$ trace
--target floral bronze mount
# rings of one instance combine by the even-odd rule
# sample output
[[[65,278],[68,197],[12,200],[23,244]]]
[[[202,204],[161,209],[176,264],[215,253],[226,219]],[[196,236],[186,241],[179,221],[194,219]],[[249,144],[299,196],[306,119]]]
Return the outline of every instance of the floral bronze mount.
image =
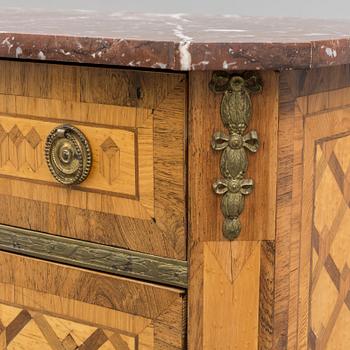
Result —
[[[217,151],[222,151],[220,166],[220,171],[223,178],[218,180],[212,185],[215,193],[223,196],[221,202],[221,210],[224,216],[223,229],[223,234],[227,239],[232,240],[238,237],[241,231],[241,223],[239,218],[244,209],[245,196],[252,192],[254,185],[254,180],[245,178],[248,167],[248,159],[247,155],[248,151],[256,153],[259,146],[259,142],[257,132],[253,130],[246,133],[252,113],[251,93],[257,93],[262,91],[262,84],[256,75],[244,75],[229,74],[225,72],[215,72],[209,85],[212,91],[216,93],[223,93],[220,110],[221,119],[228,133],[220,131],[213,134],[212,143],[212,148]]]

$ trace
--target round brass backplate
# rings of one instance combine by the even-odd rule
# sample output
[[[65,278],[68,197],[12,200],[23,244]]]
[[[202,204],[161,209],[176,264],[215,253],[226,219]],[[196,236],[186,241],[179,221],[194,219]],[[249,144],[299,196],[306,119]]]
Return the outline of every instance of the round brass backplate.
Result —
[[[78,184],[84,181],[87,177],[90,171],[92,163],[92,156],[89,144],[84,134],[78,129],[70,125],[66,124],[54,128],[47,137],[45,148],[45,156],[50,172],[57,181],[63,184],[69,185]]]

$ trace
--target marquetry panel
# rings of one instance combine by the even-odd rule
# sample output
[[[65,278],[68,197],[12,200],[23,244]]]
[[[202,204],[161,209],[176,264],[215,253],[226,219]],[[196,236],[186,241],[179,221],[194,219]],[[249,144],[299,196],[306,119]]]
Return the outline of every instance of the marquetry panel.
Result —
[[[74,66],[38,63],[1,61],[0,66],[0,196],[1,202],[0,219],[2,223],[75,238],[89,240],[159,255],[182,259],[186,259],[185,232],[185,131],[186,89],[185,75],[175,74]],[[81,185],[68,187],[57,183],[50,174],[44,158],[44,148],[46,137],[53,128],[64,123],[72,124],[83,132],[91,145],[93,157],[92,169],[87,179]]]
[[[328,141],[322,141],[317,146],[315,168],[315,204],[312,235],[311,305],[310,312],[311,326],[309,340],[311,349],[347,349],[350,345],[350,338],[348,334],[350,315],[350,240],[349,232],[350,222],[350,159],[349,155],[350,143],[350,136]]]
[[[0,337],[3,337],[1,349],[14,350],[26,349],[71,350],[78,349],[114,350],[120,348],[130,350],[136,350],[141,348],[137,344],[137,335],[128,334],[124,334],[119,331],[111,330],[95,325],[88,324],[65,319],[45,314],[28,309],[24,309],[4,304],[0,304],[0,324],[2,329]],[[152,329],[149,327],[150,334],[152,337]]]
[[[115,143],[111,137],[108,137],[100,146],[100,154],[99,171],[101,175],[105,178],[110,185],[116,181],[120,175],[121,170],[120,169],[120,147]]]
[[[151,350],[160,349],[185,350],[185,325],[184,314],[186,305],[184,292],[179,289],[163,287],[86,271],[6,253],[0,253],[0,350],[39,350],[43,349],[66,350],[98,350]]]
[[[223,217],[218,196],[212,191],[212,185],[216,179],[220,178],[220,155],[211,148],[212,134],[223,129],[220,113],[221,94],[215,94],[209,87],[213,72],[198,72],[190,73],[189,112],[189,235],[189,332],[189,349],[218,350],[275,350],[272,344],[273,331],[272,326],[273,321],[275,234],[276,208],[276,174],[277,162],[278,72],[262,72],[258,74],[263,84],[263,92],[252,96],[252,115],[250,126],[252,130],[257,130],[261,149],[257,154],[249,155],[248,177],[254,179],[255,184],[253,192],[246,198],[244,211],[241,216],[242,230],[239,237],[233,241],[229,241],[222,233],[222,223]]]
[[[198,328],[192,330],[191,339],[202,334],[203,349],[233,350],[244,349],[271,349],[271,331],[273,296],[273,267],[274,243],[270,241],[260,242],[245,241],[227,242],[207,242],[196,247],[196,253],[203,258],[203,269],[202,284],[198,283],[200,278],[196,278],[197,284],[190,289],[190,298],[196,298],[198,307],[201,298],[203,298],[203,308],[190,308],[190,317],[195,317],[203,320],[202,325],[198,324]],[[191,278],[194,279],[195,275],[199,275],[198,263],[194,262]],[[190,343],[190,349],[196,349],[196,343]]]
[[[95,126],[78,125],[79,128],[89,140],[93,156],[93,164],[89,176],[79,187],[80,191],[90,190],[111,192],[115,195],[120,194],[135,198],[137,194],[139,183],[136,183],[136,164],[138,155],[146,162],[149,156],[149,167],[153,167],[153,160],[150,154],[143,154],[142,148],[137,156],[135,147],[136,137],[134,130],[115,129]],[[7,175],[13,178],[31,179],[36,183],[56,183],[49,170],[45,161],[43,150],[47,135],[58,125],[56,123],[30,119],[16,118],[0,115],[0,136],[3,140],[1,149],[4,153],[1,163],[0,170],[0,175]],[[145,180],[152,184],[152,179],[147,177],[152,177],[152,173],[148,173]],[[152,192],[152,188],[143,189],[147,194],[147,190]],[[151,133],[148,142],[153,143]],[[50,201],[43,197],[42,201]]]
[[[338,67],[300,72],[286,72],[281,75],[280,92],[279,166],[278,173],[276,249],[274,332],[273,344],[275,349],[349,350],[350,340],[348,333],[350,318],[349,300],[350,292],[349,236],[350,218],[350,108],[349,89],[350,73],[349,66]]]
[[[215,250],[226,249],[219,243],[207,243],[204,247],[204,309],[206,313],[204,319],[203,327],[204,341],[204,349],[209,349],[214,348],[218,343],[218,339],[226,339],[232,334],[233,341],[231,347],[225,347],[228,349],[237,349],[244,345],[246,339],[253,339],[254,343],[250,343],[252,349],[257,349],[258,333],[258,323],[259,275],[260,247],[257,243],[242,243],[232,244],[232,255],[230,259],[223,259],[227,258],[227,254],[218,254]],[[248,280],[252,287],[249,291],[245,291]],[[213,315],[218,315],[213,323]],[[215,303],[215,300],[220,300],[219,304]],[[224,349],[223,345],[216,348]],[[232,325],[229,327],[225,327],[226,324]],[[238,325],[246,325],[241,327]]]

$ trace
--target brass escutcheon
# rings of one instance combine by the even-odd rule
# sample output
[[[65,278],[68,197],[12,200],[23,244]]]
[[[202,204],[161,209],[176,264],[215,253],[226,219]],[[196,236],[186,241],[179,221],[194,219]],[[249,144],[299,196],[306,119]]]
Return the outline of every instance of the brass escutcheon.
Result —
[[[71,125],[66,124],[54,128],[47,137],[45,148],[45,156],[50,172],[57,181],[63,184],[68,185],[78,184],[84,181],[87,177],[90,171],[92,163],[92,156],[89,144],[84,134],[78,129]]]

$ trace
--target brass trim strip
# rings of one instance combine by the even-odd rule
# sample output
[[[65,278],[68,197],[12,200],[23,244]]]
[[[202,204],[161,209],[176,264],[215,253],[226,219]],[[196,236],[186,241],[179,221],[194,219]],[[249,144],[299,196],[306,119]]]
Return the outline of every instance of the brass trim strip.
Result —
[[[0,250],[11,252],[55,262],[65,263],[73,266],[86,268],[121,276],[129,277],[145,281],[154,282],[176,287],[187,288],[187,262],[184,261],[161,257],[95,243],[57,236],[49,234],[4,225],[0,225]]]

